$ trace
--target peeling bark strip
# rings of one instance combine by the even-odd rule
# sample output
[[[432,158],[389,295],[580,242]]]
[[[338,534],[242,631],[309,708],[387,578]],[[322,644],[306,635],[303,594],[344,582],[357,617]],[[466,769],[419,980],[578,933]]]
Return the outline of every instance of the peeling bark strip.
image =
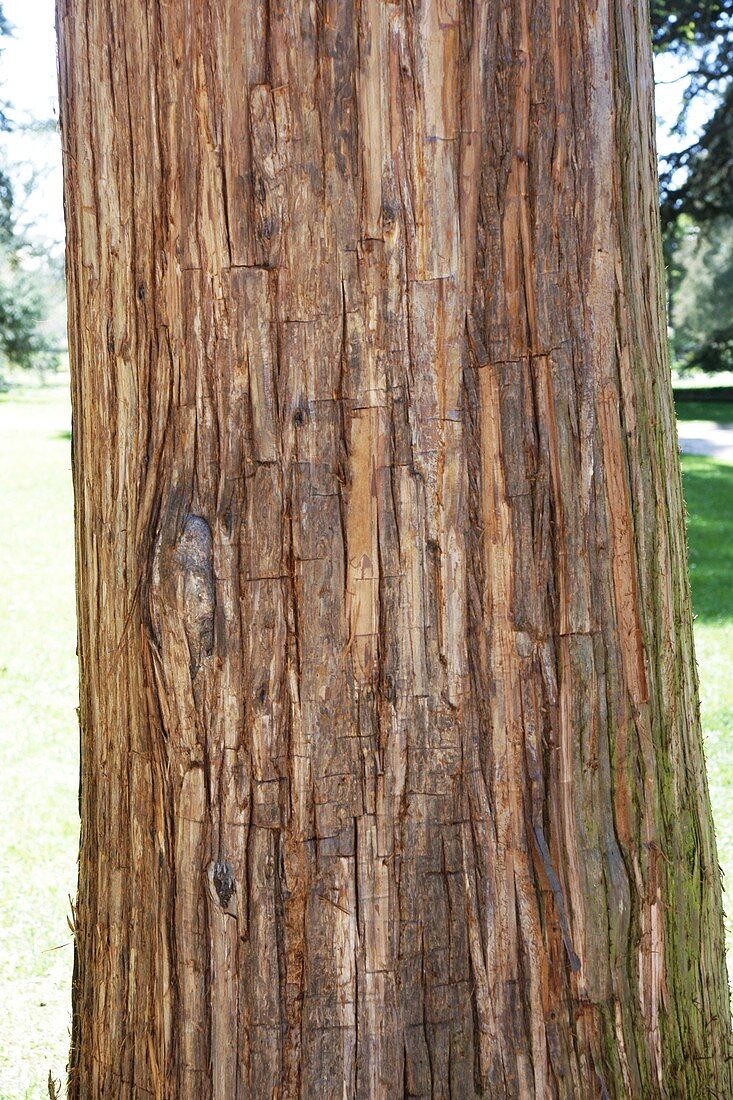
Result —
[[[58,0],[73,390],[82,737],[82,829],[70,1097],[345,1100],[733,1096],[720,892],[699,731],[679,475],[664,338],[647,14],[637,0],[276,0],[181,2]]]

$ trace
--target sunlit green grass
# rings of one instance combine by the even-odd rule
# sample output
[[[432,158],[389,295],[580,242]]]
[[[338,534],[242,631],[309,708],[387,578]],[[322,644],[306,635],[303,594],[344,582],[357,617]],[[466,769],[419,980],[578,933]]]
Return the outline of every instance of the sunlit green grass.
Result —
[[[66,918],[76,877],[78,755],[72,525],[68,398],[63,384],[44,389],[15,392],[0,398],[0,805],[2,809],[0,862],[0,1100],[36,1100],[47,1095],[47,1076],[63,1079],[67,1052],[72,949]],[[704,458],[684,457],[683,464],[687,504],[696,637],[710,781],[721,863],[733,883],[733,467]],[[733,896],[726,907],[733,916]]]
[[[29,1100],[48,1096],[48,1071],[58,1080],[64,1077],[68,1043],[69,995],[73,950],[66,918],[76,876],[78,753],[71,488],[68,397],[64,384],[5,396],[0,401],[0,761],[0,804],[2,808],[0,852],[0,1099]]]
[[[720,863],[726,872],[728,887],[726,906],[729,941],[729,967],[733,961],[733,775],[733,466],[698,456],[683,456],[684,489],[687,505],[690,573],[695,615],[695,634],[710,790],[716,827]]]

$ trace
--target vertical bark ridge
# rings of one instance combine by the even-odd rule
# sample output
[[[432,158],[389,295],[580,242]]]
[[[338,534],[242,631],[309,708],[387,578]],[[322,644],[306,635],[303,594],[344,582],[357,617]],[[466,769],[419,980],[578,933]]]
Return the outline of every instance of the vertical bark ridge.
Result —
[[[73,389],[82,747],[82,830],[70,1090],[71,1097],[478,1098],[691,1097],[731,1091],[720,896],[698,721],[680,488],[663,328],[646,13],[627,0],[419,0],[312,0],[154,4],[58,0]]]

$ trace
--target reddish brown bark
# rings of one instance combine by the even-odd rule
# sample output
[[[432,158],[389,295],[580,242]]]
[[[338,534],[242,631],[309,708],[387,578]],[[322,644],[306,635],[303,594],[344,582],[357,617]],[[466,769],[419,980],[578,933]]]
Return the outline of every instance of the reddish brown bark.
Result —
[[[703,1097],[733,1095],[720,891],[699,731],[678,462],[666,358],[652,125],[651,65],[645,6],[630,0],[247,1],[58,0],[66,187],[82,691],[82,824],[70,1097],[317,1098]]]

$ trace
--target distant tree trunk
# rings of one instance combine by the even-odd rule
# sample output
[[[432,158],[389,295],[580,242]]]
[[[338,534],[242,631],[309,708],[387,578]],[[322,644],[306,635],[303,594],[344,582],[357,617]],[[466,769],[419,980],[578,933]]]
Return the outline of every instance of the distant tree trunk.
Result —
[[[81,676],[82,820],[70,1097],[274,1100],[733,1096],[720,887],[699,728],[678,459],[665,345],[647,14],[643,0],[196,0],[58,0],[72,363]]]

